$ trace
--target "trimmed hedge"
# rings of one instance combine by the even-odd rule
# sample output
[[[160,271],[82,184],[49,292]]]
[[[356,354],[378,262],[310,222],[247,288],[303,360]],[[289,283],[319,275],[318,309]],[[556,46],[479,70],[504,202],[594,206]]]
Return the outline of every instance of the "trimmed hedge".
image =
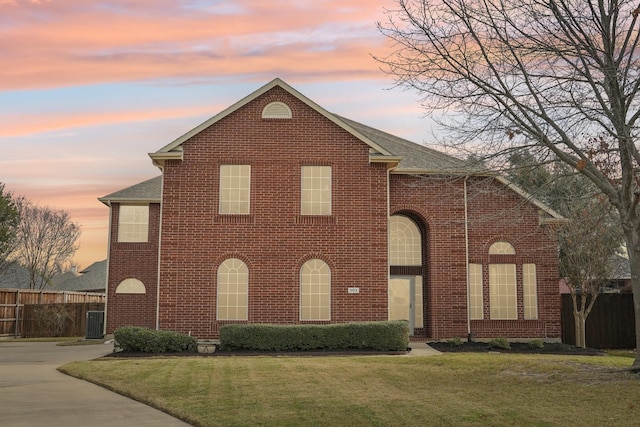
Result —
[[[128,326],[119,328],[114,331],[114,349],[129,352],[159,353],[182,352],[195,352],[197,348],[197,342],[195,338],[190,336],[170,331],[155,330],[141,327]]]
[[[220,351],[313,351],[358,350],[393,351],[406,351],[409,344],[409,325],[407,321],[382,321],[380,322],[371,322],[317,325],[279,325],[257,324],[231,324],[222,326],[220,330]]]

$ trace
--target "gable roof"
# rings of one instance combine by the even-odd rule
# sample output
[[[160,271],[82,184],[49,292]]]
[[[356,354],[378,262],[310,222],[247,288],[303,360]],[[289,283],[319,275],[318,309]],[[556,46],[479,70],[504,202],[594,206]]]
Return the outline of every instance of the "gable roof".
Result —
[[[459,176],[493,176],[513,191],[539,208],[554,220],[565,220],[561,215],[506,179],[491,171],[455,157],[332,113],[326,110],[277,77],[270,82],[181,136],[154,153],[148,153],[154,164],[160,166],[168,159],[182,159],[182,144],[191,138],[230,114],[277,86],[281,88],[329,120],[366,144],[370,147],[369,161],[390,163],[391,174],[439,174]],[[111,202],[129,203],[142,202],[161,203],[162,176],[142,182],[98,199],[107,205]]]
[[[281,88],[332,122],[353,135],[369,146],[372,152],[371,161],[378,162],[386,162],[397,163],[401,159],[389,152],[367,136],[350,126],[338,116],[329,112],[296,90],[280,79],[276,78],[260,88],[196,127],[154,153],[148,153],[154,163],[159,166],[166,160],[171,159],[182,159],[182,144],[195,135],[201,132],[235,111],[277,86]]]
[[[120,190],[97,199],[106,205],[110,203],[161,203],[162,183],[162,176],[159,176]]]

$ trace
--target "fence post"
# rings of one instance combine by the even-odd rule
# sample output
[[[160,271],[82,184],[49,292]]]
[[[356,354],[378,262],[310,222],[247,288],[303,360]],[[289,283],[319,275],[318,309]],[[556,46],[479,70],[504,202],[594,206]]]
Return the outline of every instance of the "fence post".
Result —
[[[19,289],[18,289],[16,292],[16,296],[15,301],[16,299],[15,315],[14,334],[14,338],[18,339],[19,333],[19,329],[18,331],[20,321],[19,314],[20,291]]]

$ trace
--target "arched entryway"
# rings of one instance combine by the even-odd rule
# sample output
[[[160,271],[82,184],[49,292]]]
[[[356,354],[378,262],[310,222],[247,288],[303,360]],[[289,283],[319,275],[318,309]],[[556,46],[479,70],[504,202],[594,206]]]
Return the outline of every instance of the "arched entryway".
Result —
[[[411,335],[424,334],[425,328],[425,285],[425,257],[424,251],[425,229],[422,222],[408,213],[398,213],[390,217],[389,226],[389,254],[390,276],[388,290],[389,320],[409,320],[411,329]]]

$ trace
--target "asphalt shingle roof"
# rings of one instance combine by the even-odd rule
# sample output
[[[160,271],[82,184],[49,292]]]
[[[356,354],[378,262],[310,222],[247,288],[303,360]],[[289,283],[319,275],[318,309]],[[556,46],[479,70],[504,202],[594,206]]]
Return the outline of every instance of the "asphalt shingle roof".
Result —
[[[97,199],[106,204],[109,202],[146,202],[155,202],[160,203],[161,199],[162,176],[159,176],[142,182],[107,195]]]
[[[336,116],[355,130],[376,143],[395,156],[403,157],[397,168],[404,171],[414,170],[417,172],[427,173],[460,174],[478,173],[481,170],[471,168],[467,162],[441,152],[368,126],[344,117]]]

